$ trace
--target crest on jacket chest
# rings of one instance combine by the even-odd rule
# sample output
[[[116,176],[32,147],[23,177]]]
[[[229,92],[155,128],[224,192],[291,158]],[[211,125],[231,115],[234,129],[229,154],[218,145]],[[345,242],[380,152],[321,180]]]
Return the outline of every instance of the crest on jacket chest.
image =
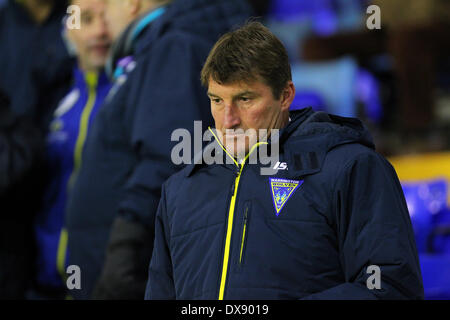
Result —
[[[270,184],[272,197],[276,216],[278,217],[281,211],[289,199],[299,187],[303,184],[303,180],[300,181],[276,178],[270,178]]]

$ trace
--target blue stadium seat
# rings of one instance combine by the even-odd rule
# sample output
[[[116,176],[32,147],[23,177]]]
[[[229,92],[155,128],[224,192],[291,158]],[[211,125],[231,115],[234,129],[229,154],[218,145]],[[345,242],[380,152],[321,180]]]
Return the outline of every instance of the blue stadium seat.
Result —
[[[437,214],[433,218],[433,229],[431,234],[428,240],[428,247],[430,252],[449,254],[450,256],[450,208],[446,208],[442,210]]]
[[[419,257],[423,281],[426,300],[450,300],[450,254],[421,254]]]
[[[324,102],[327,112],[341,116],[348,117],[353,117],[357,116],[356,100],[356,96],[355,92],[358,73],[358,67],[356,61],[350,57],[343,58],[321,63],[300,63],[292,65],[292,71],[293,81],[298,92],[315,92]]]
[[[297,91],[293,102],[290,111],[301,109],[307,107],[311,107],[316,111],[324,111],[327,109],[326,104],[323,98],[319,93],[313,91],[309,91],[308,90],[304,91]]]
[[[433,237],[434,232],[446,227],[444,222],[448,215],[448,210],[446,206],[448,191],[448,182],[444,179],[436,179],[438,180],[402,183],[402,186],[411,218],[416,240],[417,248],[420,253],[442,251],[447,241],[445,240],[446,236],[438,233]],[[445,242],[440,244],[442,250],[437,250],[434,246],[435,242],[440,240]]]
[[[410,214],[416,240],[423,280],[425,295],[425,299],[430,300],[446,300],[450,299],[450,235],[448,232],[450,229],[450,212],[447,207],[448,187],[448,182],[444,179],[436,179],[436,180],[401,183]]]
[[[374,77],[372,73],[367,70],[360,68],[358,72],[356,84],[356,94],[359,101],[364,105],[364,109],[365,117],[369,120],[374,123],[379,123],[382,119],[383,113],[383,109],[379,94],[380,93],[378,80]]]
[[[297,21],[301,19],[305,19],[311,17],[314,13],[322,8],[324,10],[329,8],[329,0],[318,0],[314,1],[306,0],[298,0],[294,1],[290,0],[272,0],[271,3],[268,14],[272,19],[279,21]]]
[[[357,29],[361,26],[365,13],[363,9],[367,7],[366,0],[296,0],[272,0],[269,10],[268,15],[271,20],[275,20],[281,22],[289,22],[310,20],[313,32],[319,35],[330,35],[340,30],[344,31]]]
[[[307,0],[272,0],[266,20],[266,24],[271,30],[284,44],[288,52],[291,63],[301,62],[300,52],[306,38],[313,34],[329,35],[335,32],[337,27],[336,16],[331,7],[330,0],[317,0],[313,1]]]

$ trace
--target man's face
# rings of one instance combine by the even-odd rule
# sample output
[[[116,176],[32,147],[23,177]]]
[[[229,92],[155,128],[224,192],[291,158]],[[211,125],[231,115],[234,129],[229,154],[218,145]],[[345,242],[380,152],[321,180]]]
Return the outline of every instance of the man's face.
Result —
[[[105,0],[75,0],[71,3],[80,7],[81,11],[81,29],[71,29],[67,30],[69,39],[73,42],[77,50],[78,58],[81,67],[86,71],[90,71],[94,69],[101,69],[105,64],[111,44],[111,39],[107,30],[104,16],[105,12]]]
[[[122,0],[106,0],[106,18],[108,30],[112,37],[114,41],[118,38],[128,25],[133,21],[135,17],[131,14],[129,5],[128,1]]]
[[[265,129],[269,136],[272,129],[281,129],[287,124],[289,117],[289,108],[295,95],[295,89],[292,82],[288,83],[280,98],[276,99],[273,94],[272,89],[262,81],[258,80],[251,82],[242,82],[227,84],[220,84],[216,82],[211,78],[209,82],[208,95],[211,101],[211,109],[217,131],[224,146],[231,154],[239,159],[245,157],[253,145],[268,137],[259,129]]]

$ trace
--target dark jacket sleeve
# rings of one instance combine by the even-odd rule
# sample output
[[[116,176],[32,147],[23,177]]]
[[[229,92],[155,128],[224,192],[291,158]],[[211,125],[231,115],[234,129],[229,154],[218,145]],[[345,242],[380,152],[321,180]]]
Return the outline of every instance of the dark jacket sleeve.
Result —
[[[168,239],[170,238],[167,216],[167,207],[165,194],[163,193],[156,217],[155,226],[155,241],[154,248],[149,270],[149,278],[147,283],[147,287],[145,295],[145,300],[171,300],[176,299],[176,295],[175,290],[172,272],[172,264],[170,256]]]
[[[103,268],[101,280],[97,283],[92,295],[92,299],[99,300],[143,300],[147,278],[146,276],[141,276],[148,274],[148,265],[152,251],[154,236],[154,229],[148,229],[145,225],[131,221],[118,217],[115,221],[112,227],[111,236],[107,250],[107,254],[108,258]]]
[[[134,224],[136,229],[144,227],[148,230],[154,230],[154,222],[161,192],[161,186],[167,178],[181,168],[173,163],[171,159],[172,148],[179,142],[171,142],[172,132],[177,129],[184,128],[192,133],[195,120],[203,120],[205,127],[212,123],[209,106],[209,101],[199,79],[202,64],[208,52],[208,46],[203,42],[182,34],[172,34],[161,40],[156,47],[152,49],[148,65],[142,68],[141,73],[133,76],[141,83],[140,94],[136,101],[128,103],[136,106],[133,122],[131,139],[130,143],[137,157],[137,161],[126,184],[118,210],[118,219],[128,220],[130,224]],[[113,283],[123,283],[122,279],[140,279],[144,284],[147,280],[148,272],[138,274],[132,271],[141,269],[137,266],[131,266],[141,261],[129,259],[127,265],[123,264],[119,268],[109,261],[115,259],[115,255],[123,254],[124,250],[135,251],[134,255],[141,255],[150,256],[144,266],[148,266],[152,248],[152,239],[148,242],[147,247],[141,246],[137,247],[133,245],[136,238],[136,233],[130,231],[128,242],[122,235],[120,245],[114,244],[116,228],[112,230],[108,252],[99,285],[108,282],[111,289]],[[106,299],[110,295],[100,295],[95,297]],[[134,296],[144,295],[144,288]],[[119,292],[123,286],[119,285],[114,292]],[[147,251],[139,253],[135,252],[140,248]]]
[[[31,120],[23,117],[18,117],[10,111],[5,102],[0,107],[0,196],[7,192],[10,188],[14,187],[26,176],[41,157],[43,152],[43,141],[41,132],[34,126]]]
[[[339,240],[340,259],[346,282],[340,285],[319,293],[306,297],[308,299],[424,299],[424,294],[420,267],[410,218],[402,190],[396,174],[391,165],[383,158],[374,152],[369,152],[358,156],[348,164],[344,168],[338,179],[334,192],[334,199],[337,229]],[[368,282],[374,284],[373,279],[374,271],[366,269],[372,265],[380,267],[380,289],[375,288],[369,289]]]

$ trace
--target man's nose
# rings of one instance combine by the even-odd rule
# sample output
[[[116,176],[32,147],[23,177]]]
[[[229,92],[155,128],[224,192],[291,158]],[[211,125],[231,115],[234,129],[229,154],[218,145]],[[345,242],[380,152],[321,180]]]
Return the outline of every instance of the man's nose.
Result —
[[[225,107],[224,121],[224,125],[225,129],[232,129],[240,125],[241,122],[240,119],[239,113],[236,107],[232,104],[227,104]]]
[[[103,38],[108,36],[108,32],[107,23],[104,17],[103,16],[97,19],[96,20],[94,27],[94,33],[96,37]]]

